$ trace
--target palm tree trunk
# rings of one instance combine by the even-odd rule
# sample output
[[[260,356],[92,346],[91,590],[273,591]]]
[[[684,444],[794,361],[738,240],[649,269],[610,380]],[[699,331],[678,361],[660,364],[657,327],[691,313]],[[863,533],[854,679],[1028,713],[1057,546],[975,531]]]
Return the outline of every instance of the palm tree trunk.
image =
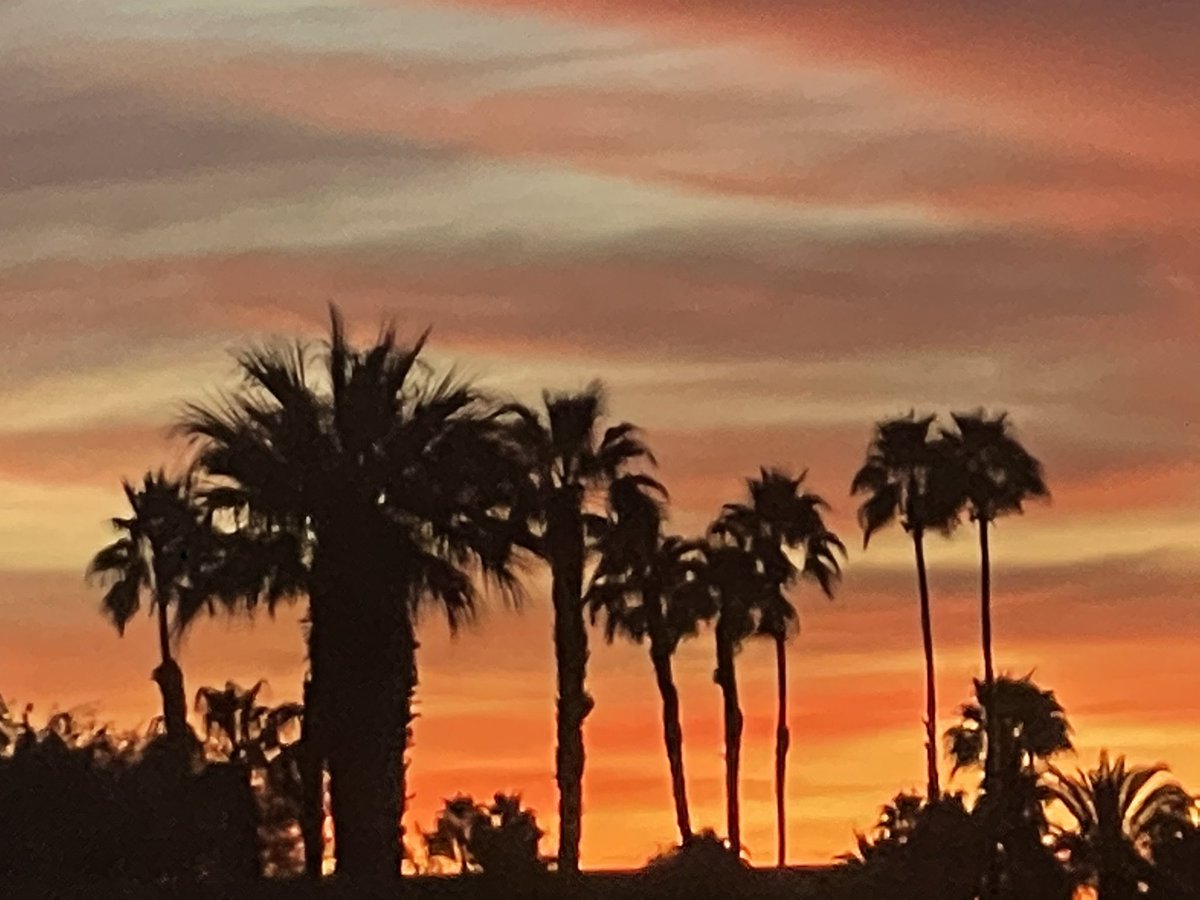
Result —
[[[582,816],[582,784],[585,762],[583,724],[594,703],[585,688],[588,653],[582,601],[584,538],[580,495],[573,491],[554,498],[548,515],[546,541],[550,558],[554,612],[554,642],[557,676],[556,722],[556,779],[559,792],[559,828],[558,871],[575,874],[579,869]]]
[[[981,579],[981,635],[982,639],[985,683],[990,687],[994,682],[994,671],[992,642],[990,553],[988,531],[988,520],[980,518],[979,525]]]
[[[741,853],[739,778],[740,746],[743,727],[743,717],[739,706],[733,643],[719,617],[716,632],[716,647],[717,657],[716,680],[722,692],[723,705],[725,755],[725,769],[728,839],[732,850],[736,855]]]
[[[922,529],[916,528],[912,532],[917,566],[922,636],[925,660],[926,713],[927,797],[932,802],[940,797],[938,760],[936,685],[930,603]]]
[[[994,798],[1000,783],[997,774],[1000,756],[996,731],[996,719],[993,694],[995,681],[992,646],[990,555],[987,519],[980,517],[978,521],[980,549],[980,616],[984,671],[984,721],[986,740],[984,763],[983,792],[1001,803],[1005,802],[1003,798]],[[981,893],[982,900],[991,900],[995,897],[1000,875],[1000,857],[997,842],[1000,823],[998,816],[992,823],[991,833],[987,834],[987,853]]]
[[[335,826],[336,873],[357,884],[379,885],[395,891],[402,861],[400,823],[403,812],[405,782],[403,755],[407,728],[411,719],[411,698],[415,686],[413,653],[415,647],[410,628],[408,635],[398,635],[397,641],[361,639],[355,651],[364,657],[364,664],[351,666],[331,712],[327,744],[332,812]]]
[[[338,586],[336,615],[321,616],[318,633],[316,697],[330,777],[330,795],[337,874],[347,881],[381,893],[399,891],[401,856],[400,824],[404,800],[403,756],[415,682],[415,636],[403,584],[398,582],[404,565],[378,535],[385,533],[368,520],[374,511],[349,508],[327,531],[340,539],[326,547],[317,582]]]
[[[305,681],[303,687],[304,713],[302,721],[300,765],[301,799],[300,824],[304,850],[304,870],[307,877],[317,879],[323,875],[324,843],[323,835],[324,817],[324,780],[325,758],[321,720],[314,684],[314,678],[311,674]]]
[[[778,865],[782,869],[786,864],[786,822],[785,797],[786,758],[790,744],[790,734],[787,723],[787,673],[786,642],[783,635],[776,635],[775,640],[777,671],[777,687],[778,705],[775,753],[775,790],[777,825]]]
[[[670,653],[662,649],[661,641],[651,637],[651,657],[662,702],[662,719],[664,743],[668,759],[674,805],[681,842],[686,844],[693,836],[686,790],[683,755],[683,740],[678,691],[674,683]]]
[[[170,647],[167,604],[160,599],[156,604],[157,610],[157,620],[161,662],[159,666],[154,670],[153,677],[159,687],[163,706],[163,719],[168,737],[174,740],[183,740],[187,733],[185,688],[181,669],[172,656]]]

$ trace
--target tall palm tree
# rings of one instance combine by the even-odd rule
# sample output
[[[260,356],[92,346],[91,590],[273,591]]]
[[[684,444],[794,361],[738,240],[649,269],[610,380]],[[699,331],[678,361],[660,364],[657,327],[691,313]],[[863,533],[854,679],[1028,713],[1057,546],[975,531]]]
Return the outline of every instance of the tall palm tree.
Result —
[[[318,379],[309,375],[310,349],[300,343],[252,348],[238,355],[244,385],[216,403],[188,407],[181,426],[199,442],[199,462],[216,485],[228,489],[255,520],[303,537],[310,609],[311,708],[322,723],[321,749],[328,763],[339,872],[356,881],[391,880],[399,874],[401,855],[399,825],[405,796],[403,756],[416,684],[416,620],[424,604],[440,607],[453,629],[473,615],[480,576],[508,591],[515,591],[514,548],[524,526],[529,463],[499,405],[470,385],[430,375],[419,361],[425,339],[403,347],[389,325],[368,348],[351,346],[339,312],[331,308],[331,332]]]
[[[642,441],[635,426],[624,422],[599,431],[604,412],[604,390],[596,381],[579,393],[543,394],[544,416],[523,407],[508,407],[519,414],[523,423],[521,443],[532,449],[542,525],[540,551],[551,569],[554,620],[554,647],[557,676],[556,725],[556,777],[559,793],[559,834],[558,871],[578,872],[582,811],[582,781],[585,763],[583,724],[594,703],[585,686],[588,651],[583,599],[587,530],[591,505],[610,483],[632,467],[655,464],[653,456]]]
[[[120,537],[96,553],[87,570],[88,579],[98,578],[107,589],[102,601],[102,611],[121,635],[146,598],[151,613],[156,615],[160,662],[153,675],[161,694],[166,734],[175,742],[189,738],[182,671],[172,653],[172,638],[181,634],[187,619],[179,615],[179,608],[194,605],[198,587],[198,574],[208,531],[205,515],[197,500],[191,475],[173,477],[161,471],[145,473],[140,486],[124,480],[123,487],[132,515],[111,520]]]
[[[1097,889],[1099,900],[1129,900],[1145,893],[1141,886],[1151,884],[1153,873],[1145,854],[1156,829],[1166,820],[1176,820],[1185,825],[1194,806],[1193,799],[1175,782],[1165,777],[1166,766],[1126,766],[1124,756],[1111,763],[1106,752],[1102,752],[1098,768],[1070,777],[1054,769],[1048,795],[1062,804],[1075,823],[1074,829],[1058,829],[1056,847],[1068,855],[1071,868],[1079,879]]]
[[[641,475],[624,475],[610,485],[608,516],[599,531],[597,542],[600,558],[585,597],[593,622],[603,615],[606,640],[611,641],[619,634],[639,644],[646,640],[662,704],[663,737],[669,766],[676,818],[682,844],[691,842],[693,835],[687,798],[683,756],[683,738],[678,691],[673,676],[672,659],[681,640],[696,633],[697,624],[712,614],[707,591],[698,576],[702,547],[700,543],[662,534],[663,513],[657,483]]]
[[[784,867],[786,860],[786,819],[785,796],[786,756],[791,743],[787,722],[788,685],[786,643],[798,628],[798,613],[786,594],[803,576],[813,579],[830,599],[840,575],[839,555],[845,556],[845,547],[839,538],[826,527],[821,513],[828,505],[819,497],[803,488],[806,472],[795,478],[782,470],[763,468],[759,478],[747,479],[749,504],[727,504],[722,515],[728,527],[758,559],[766,580],[768,593],[764,600],[758,631],[775,642],[778,705],[775,753],[775,796],[776,802],[778,865]],[[801,552],[803,565],[798,568],[788,555],[789,550]]]
[[[958,493],[947,447],[943,440],[931,439],[930,430],[935,417],[910,414],[877,423],[864,463],[852,480],[851,495],[866,495],[858,511],[858,519],[864,533],[864,550],[875,532],[897,519],[913,542],[917,570],[921,627],[925,660],[927,789],[931,802],[939,796],[936,686],[930,602],[923,538],[930,529],[947,533],[957,522]]]
[[[1045,482],[1041,463],[1028,452],[1014,435],[1006,412],[991,416],[981,411],[951,414],[957,431],[943,431],[943,438],[948,444],[958,470],[963,501],[972,520],[977,523],[980,549],[980,615],[985,685],[994,682],[991,611],[991,580],[989,527],[1000,516],[1023,513],[1023,503],[1032,498],[1048,498],[1049,492]]]
[[[759,615],[767,589],[757,559],[728,529],[726,523],[719,519],[710,526],[701,576],[715,606],[716,618],[714,631],[716,655],[715,682],[721,690],[725,752],[725,780],[728,840],[732,853],[741,854],[739,770],[741,742],[744,720],[740,706],[735,657],[743,642],[756,632]]]

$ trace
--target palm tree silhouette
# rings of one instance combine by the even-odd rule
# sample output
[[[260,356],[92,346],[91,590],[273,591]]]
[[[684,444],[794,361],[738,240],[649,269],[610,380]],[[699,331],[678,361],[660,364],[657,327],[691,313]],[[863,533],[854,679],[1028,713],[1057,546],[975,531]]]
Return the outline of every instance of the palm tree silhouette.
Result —
[[[1052,769],[1053,778],[1048,787],[1050,797],[1062,804],[1075,823],[1074,829],[1057,828],[1055,845],[1058,850],[1067,853],[1071,869],[1081,883],[1089,884],[1097,890],[1099,900],[1128,900],[1145,894],[1153,878],[1153,869],[1144,854],[1152,839],[1154,829],[1161,827],[1165,819],[1187,823],[1195,801],[1175,782],[1165,777],[1167,770],[1163,765],[1127,767],[1123,755],[1111,764],[1107,753],[1102,751],[1098,768],[1071,777]]]
[[[975,681],[975,700],[961,705],[959,723],[946,732],[946,746],[956,771],[967,767],[982,768],[989,757],[997,761],[997,770],[1008,775],[1025,774],[1034,778],[1040,775],[1037,766],[1057,754],[1072,751],[1071,729],[1063,708],[1052,691],[1040,689],[1028,676],[1017,678],[1001,675],[990,686],[979,680]],[[997,740],[996,748],[987,747],[990,740]]]
[[[605,638],[610,642],[619,634],[635,642],[646,641],[661,699],[663,736],[669,767],[677,823],[682,843],[688,843],[693,837],[687,798],[683,756],[683,739],[678,691],[673,676],[672,659],[681,639],[695,634],[699,622],[712,615],[708,593],[698,575],[701,562],[702,543],[662,534],[663,512],[659,495],[666,497],[659,484],[643,475],[625,475],[613,481],[609,490],[609,513],[596,538],[600,558],[585,597],[593,623],[603,615]]]
[[[943,431],[943,438],[948,444],[958,472],[963,501],[972,520],[978,524],[980,551],[980,614],[985,684],[991,685],[994,679],[991,613],[991,585],[989,527],[1000,516],[1023,512],[1023,503],[1030,498],[1049,498],[1040,462],[1030,455],[1013,434],[1006,412],[990,417],[982,410],[976,412],[951,414],[957,431]]]
[[[528,458],[513,436],[512,423],[489,397],[452,377],[434,378],[420,362],[425,337],[410,346],[399,345],[394,326],[386,326],[372,345],[360,350],[349,343],[339,311],[331,306],[331,330],[320,379],[309,378],[309,349],[301,343],[258,347],[239,354],[243,388],[213,404],[188,406],[181,426],[200,443],[199,463],[215,483],[230,490],[255,520],[280,525],[286,534],[303,535],[308,569],[311,688],[308,706],[322,722],[321,750],[327,755],[339,872],[356,881],[389,881],[400,873],[399,825],[405,796],[402,757],[411,720],[416,677],[416,618],[426,602],[442,609],[452,629],[473,616],[480,578],[514,592],[513,555],[529,503],[519,496],[528,484]]]
[[[578,872],[582,809],[582,782],[585,760],[582,726],[594,703],[585,686],[588,655],[583,599],[587,528],[592,521],[588,502],[633,465],[655,463],[633,424],[622,423],[597,433],[604,411],[604,390],[596,381],[581,392],[572,394],[543,394],[545,416],[518,405],[507,407],[522,417],[521,443],[532,450],[540,516],[544,526],[539,549],[551,569],[554,618],[554,644],[557,678],[556,725],[556,779],[559,791],[559,872]]]
[[[864,533],[864,549],[876,531],[897,519],[912,539],[917,569],[922,637],[925,658],[927,789],[931,801],[939,797],[936,687],[930,603],[923,539],[930,528],[947,534],[957,522],[958,495],[947,446],[942,440],[931,440],[930,429],[935,416],[917,417],[911,412],[905,416],[879,422],[868,448],[866,460],[852,480],[851,495],[866,495],[858,511],[859,523]]]
[[[786,861],[786,819],[785,796],[786,757],[790,744],[790,732],[787,725],[787,666],[786,643],[798,628],[798,614],[786,594],[802,576],[814,579],[828,598],[832,597],[835,584],[840,577],[838,554],[845,555],[845,545],[825,526],[821,511],[828,506],[821,498],[803,488],[806,472],[795,478],[782,470],[763,468],[759,478],[747,479],[749,504],[728,504],[721,515],[725,525],[760,562],[768,591],[762,606],[757,632],[774,639],[776,655],[778,704],[775,755],[775,790],[777,825],[778,866],[783,867]],[[787,550],[799,550],[803,557],[802,568],[798,568],[788,556]]]
[[[262,719],[269,709],[257,703],[259,695],[266,684],[266,680],[260,680],[249,688],[244,688],[232,681],[227,681],[223,689],[205,686],[198,689],[194,702],[194,708],[202,717],[205,727],[205,738],[209,741],[216,740],[231,757],[237,757],[240,753],[239,748],[250,745],[261,727]]]
[[[97,553],[88,565],[87,579],[98,578],[107,588],[100,607],[121,635],[141,605],[144,595],[157,622],[160,663],[152,675],[161,692],[164,722],[168,736],[176,742],[189,738],[182,671],[172,653],[172,638],[180,636],[188,620],[180,609],[195,605],[207,532],[206,517],[196,498],[192,476],[172,477],[162,471],[146,473],[138,486],[124,480],[123,487],[132,515],[110,520],[120,536]]]
[[[946,732],[946,746],[956,772],[965,768],[991,769],[991,777],[985,777],[974,811],[987,842],[980,890],[984,898],[1003,894],[1001,882],[1007,877],[1012,894],[1013,882],[1030,875],[1044,860],[1042,837],[1047,826],[1042,806],[1043,792],[1039,783],[1051,758],[1059,754],[1072,751],[1071,729],[1064,710],[1052,691],[1040,689],[1028,676],[1019,679],[1001,675],[990,686],[982,680],[975,680],[975,700],[960,707],[960,722]]]
[[[726,523],[719,519],[710,526],[701,575],[716,607],[715,639],[716,665],[714,680],[722,694],[725,758],[725,779],[728,839],[731,851],[736,855],[741,854],[739,773],[743,717],[739,699],[735,657],[744,640],[756,632],[759,612],[768,589],[757,559],[728,529]]]

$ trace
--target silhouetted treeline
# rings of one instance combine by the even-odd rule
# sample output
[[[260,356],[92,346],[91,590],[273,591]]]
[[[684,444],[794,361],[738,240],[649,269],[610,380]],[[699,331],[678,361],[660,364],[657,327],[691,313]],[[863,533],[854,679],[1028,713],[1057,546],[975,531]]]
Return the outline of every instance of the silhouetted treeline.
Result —
[[[2,758],[4,872],[41,876],[205,880],[322,873],[331,856],[340,881],[393,890],[404,860],[419,870],[432,857],[467,875],[462,885],[504,882],[553,897],[578,874],[586,758],[583,726],[595,703],[588,690],[589,624],[643,645],[661,703],[662,742],[680,843],[631,883],[654,893],[808,891],[816,874],[786,882],[789,642],[798,631],[797,590],[834,597],[848,551],[824,520],[828,506],[800,467],[766,466],[695,536],[671,532],[668,489],[653,476],[656,460],[646,436],[633,424],[609,418],[600,382],[526,406],[428,366],[424,336],[406,345],[388,325],[371,344],[355,345],[334,307],[327,342],[278,341],[239,350],[240,384],[232,391],[186,407],[177,426],[195,451],[187,472],[153,471],[123,486],[129,514],[112,519],[117,538],[97,552],[87,572],[103,586],[102,612],[120,632],[143,606],[156,618],[162,733],[149,740],[118,739],[58,717],[42,728],[16,722]],[[997,673],[992,634],[992,524],[1050,495],[1041,465],[1018,439],[1006,414],[981,411],[939,417],[915,412],[876,423],[852,484],[864,541],[895,522],[912,542],[924,680],[925,795],[899,795],[850,863],[822,876],[824,896],[1058,898],[1085,884],[1110,899],[1190,897],[1196,883],[1196,810],[1190,798],[1161,771],[1108,762],[1072,778],[1054,767],[1072,745],[1065,713],[1051,691]],[[523,601],[523,576],[536,564],[548,572],[556,678],[554,771],[558,794],[557,858],[541,858],[541,829],[515,796],[450,798],[429,832],[401,841],[419,667],[419,631],[436,611],[452,631],[470,622],[487,594]],[[203,737],[189,724],[179,638],[202,615],[247,614],[293,602],[306,603],[303,702],[270,707],[259,702],[262,685],[198,690]],[[972,523],[979,546],[981,679],[944,744],[937,732],[935,609],[926,560],[927,541],[952,534]],[[740,786],[743,719],[737,659],[766,645],[777,675],[774,770],[777,882],[742,863]],[[725,834],[694,824],[688,798],[680,697],[672,661],[682,641],[709,639],[723,723]],[[946,756],[955,770],[976,770],[979,782],[968,796],[947,796],[941,773]],[[1052,825],[1052,805],[1075,826]]]

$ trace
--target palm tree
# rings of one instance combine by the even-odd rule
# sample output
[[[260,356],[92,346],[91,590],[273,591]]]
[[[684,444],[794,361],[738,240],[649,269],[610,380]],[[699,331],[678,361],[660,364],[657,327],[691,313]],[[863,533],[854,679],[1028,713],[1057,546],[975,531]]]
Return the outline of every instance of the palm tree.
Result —
[[[767,588],[756,557],[740,543],[719,518],[710,528],[701,577],[711,594],[716,611],[715,635],[716,664],[714,679],[722,694],[725,759],[725,779],[728,841],[731,850],[736,856],[741,854],[739,775],[741,741],[744,721],[739,699],[735,657],[743,642],[757,631],[759,613]]]
[[[191,735],[186,720],[186,703],[182,672],[172,653],[172,638],[180,636],[188,620],[179,609],[195,605],[208,530],[205,515],[197,501],[192,476],[172,477],[162,471],[145,473],[140,487],[124,480],[123,487],[132,515],[111,520],[120,537],[96,553],[87,570],[88,579],[98,578],[107,588],[100,607],[121,636],[146,597],[150,611],[156,615],[160,662],[153,675],[161,693],[166,733],[174,741],[184,741]],[[172,609],[177,613],[172,624]]]
[[[1063,709],[1052,691],[1041,689],[1027,677],[999,676],[990,687],[980,679],[975,681],[975,700],[960,707],[960,722],[946,732],[946,746],[956,771],[966,768],[983,768],[987,758],[995,759],[1002,783],[1009,783],[1021,774],[1035,781],[1042,774],[1039,766],[1055,755],[1073,750],[1070,725]],[[998,743],[994,749],[987,745],[992,739]]]
[[[995,679],[992,649],[989,527],[1000,516],[1023,513],[1023,503],[1031,498],[1044,499],[1049,497],[1041,463],[1026,450],[1013,434],[1007,412],[990,417],[982,410],[972,413],[953,413],[956,432],[943,431],[960,472],[963,497],[971,519],[978,523],[981,566],[981,624],[985,682],[989,684]]]
[[[995,678],[992,644],[989,526],[1000,516],[1023,512],[1023,503],[1030,498],[1047,498],[1049,494],[1040,462],[1030,455],[1013,434],[1006,412],[990,417],[982,410],[972,413],[952,413],[957,431],[943,431],[943,438],[949,446],[957,472],[963,502],[972,520],[978,523],[981,580],[980,599],[980,615],[985,684],[991,685]],[[990,765],[985,765],[985,782],[993,771]]]
[[[1041,838],[1047,825],[1043,812],[1040,779],[1047,770],[1048,760],[1059,754],[1072,751],[1071,730],[1064,710],[1052,691],[1041,690],[1028,678],[998,677],[990,686],[982,680],[975,680],[975,700],[960,707],[960,723],[946,732],[946,745],[956,772],[965,768],[992,769],[991,777],[985,777],[975,811],[988,842],[985,848],[985,865],[981,887],[983,897],[995,896],[1005,876],[1010,882],[1031,872],[1045,857]],[[1008,860],[1007,866],[1001,867],[1002,858]]]
[[[929,438],[934,416],[917,417],[911,412],[905,416],[877,423],[864,463],[852,480],[851,495],[866,495],[858,511],[858,519],[864,533],[864,550],[875,532],[898,519],[913,542],[917,571],[922,636],[925,660],[927,788],[931,802],[939,797],[936,688],[930,603],[923,539],[930,528],[947,534],[957,522],[958,495],[946,443]]]
[[[1068,855],[1071,867],[1078,878],[1097,889],[1099,900],[1129,900],[1145,893],[1141,885],[1149,885],[1153,879],[1153,872],[1146,856],[1154,832],[1166,819],[1187,823],[1194,804],[1192,798],[1174,781],[1164,777],[1167,770],[1164,765],[1127,767],[1123,755],[1111,764],[1106,752],[1101,752],[1098,768],[1071,777],[1052,769],[1053,779],[1049,786],[1049,795],[1062,804],[1075,823],[1075,829],[1058,829],[1056,847]]]
[[[507,407],[520,415],[523,424],[521,443],[533,449],[535,480],[539,494],[538,508],[543,527],[539,549],[551,569],[554,618],[554,646],[557,675],[556,725],[556,779],[559,791],[559,835],[558,870],[564,872],[578,872],[582,809],[582,782],[585,760],[582,726],[594,703],[585,686],[588,652],[583,600],[587,529],[590,505],[611,482],[637,464],[654,464],[654,459],[633,425],[622,422],[599,433],[599,424],[604,414],[604,390],[596,381],[577,394],[544,394],[545,417],[519,406]]]
[[[181,425],[200,445],[199,461],[209,478],[269,532],[298,537],[309,599],[310,692],[305,705],[321,723],[320,751],[328,763],[339,872],[354,880],[389,880],[398,876],[401,858],[399,826],[405,796],[403,756],[416,684],[416,618],[427,603],[442,609],[452,630],[474,614],[480,576],[510,593],[515,591],[514,546],[521,536],[528,503],[520,498],[528,482],[528,462],[501,407],[479,391],[450,377],[434,379],[420,363],[425,337],[408,347],[398,344],[394,327],[385,327],[373,345],[361,350],[349,344],[340,313],[331,307],[331,333],[319,380],[309,376],[310,349],[300,343],[253,348],[238,355],[244,382],[239,391],[210,405],[190,405]]]
[[[790,734],[787,724],[787,668],[786,643],[798,628],[798,615],[787,594],[802,576],[812,578],[830,599],[840,574],[838,554],[845,555],[845,546],[825,525],[821,513],[828,505],[819,497],[803,488],[806,472],[796,478],[781,470],[763,468],[759,478],[747,479],[749,504],[728,504],[721,515],[726,525],[758,559],[767,583],[768,594],[764,599],[758,632],[773,639],[776,653],[778,707],[775,754],[775,786],[777,825],[778,865],[782,867],[786,859],[786,821],[785,798],[786,755],[790,744]],[[799,551],[803,558],[802,568],[796,566],[788,555],[789,550]]]
[[[603,615],[605,638],[610,642],[619,634],[639,644],[646,640],[661,699],[663,736],[669,767],[677,823],[682,843],[691,842],[693,835],[687,798],[683,756],[683,739],[678,691],[673,676],[672,659],[681,639],[695,634],[698,623],[710,615],[708,594],[698,576],[702,544],[662,534],[663,511],[657,495],[660,485],[643,475],[625,475],[612,482],[609,492],[609,513],[596,542],[601,555],[585,597],[593,623]]]
[[[240,749],[252,744],[261,721],[268,709],[258,704],[258,696],[266,684],[266,680],[260,680],[248,689],[228,680],[223,688],[203,686],[198,690],[194,702],[194,709],[203,716],[206,740],[221,743],[231,758],[240,756]]]

